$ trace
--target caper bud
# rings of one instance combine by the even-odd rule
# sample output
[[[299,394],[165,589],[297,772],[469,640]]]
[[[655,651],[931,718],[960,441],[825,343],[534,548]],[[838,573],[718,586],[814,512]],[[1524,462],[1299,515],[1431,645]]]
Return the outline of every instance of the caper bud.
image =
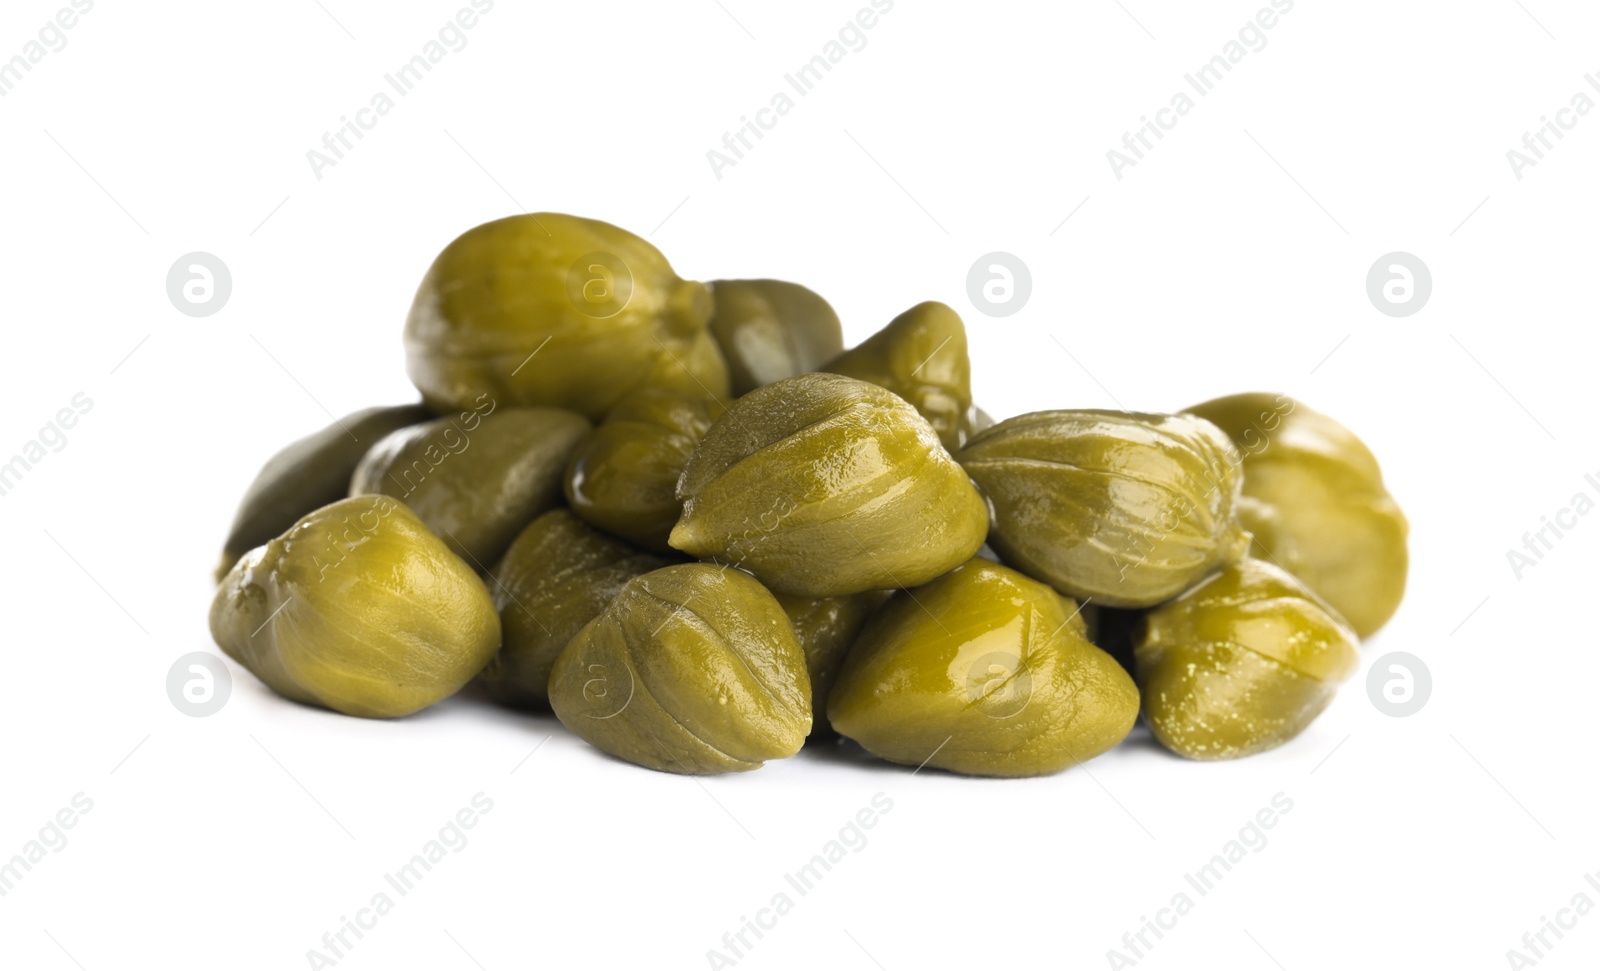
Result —
[[[737,570],[706,564],[681,564],[633,578],[604,610],[569,642],[557,660],[549,682],[550,704],[563,724],[597,748],[636,764],[668,772],[703,774],[748,770],[797,753],[811,727],[811,699],[805,661],[787,616],[772,595],[753,578]]]
[[[1254,393],[1219,398],[1188,410],[1219,425],[1233,440],[1243,457],[1243,495],[1250,501],[1240,507],[1241,522],[1256,536],[1252,554],[1269,560],[1291,572],[1339,611],[1362,638],[1376,632],[1394,614],[1404,594],[1408,569],[1408,522],[1384,483],[1376,458],[1359,438],[1340,423],[1283,394]]]
[[[623,400],[569,460],[565,478],[565,493],[572,510],[588,523],[642,547],[659,552],[673,552],[667,540],[683,509],[675,491],[678,480],[700,439],[727,407],[719,400],[658,389],[640,389]]]
[[[211,634],[224,652],[285,698],[365,717],[396,717],[412,713],[453,694],[486,664],[500,644],[500,624],[488,591],[475,574],[402,503],[383,495],[343,499],[307,515],[281,536],[247,553],[231,570],[216,593],[210,613]]]
[[[806,597],[842,596],[867,590],[919,585],[965,562],[983,543],[987,523],[983,502],[963,471],[946,452],[928,422],[905,401],[881,387],[838,375],[817,373],[785,379],[745,395],[712,426],[690,460],[677,487],[685,509],[670,537],[671,546],[701,558],[714,558],[746,568],[774,590]]]
[[[570,639],[609,604],[630,579],[667,565],[667,560],[639,551],[586,525],[568,510],[560,509],[544,513],[524,529],[489,576],[489,586],[502,623],[503,645],[479,677],[481,682],[500,702],[519,707],[541,708],[548,705],[548,682],[554,662]]]
[[[1357,635],[1332,608],[1284,570],[1260,560],[1246,559],[1223,569],[1180,597],[1146,613],[1142,638],[1135,645],[1135,665],[1147,721],[1160,744],[1187,758],[1209,760],[1237,758],[1269,750],[1296,737],[1328,706],[1338,686],[1358,665]]]
[[[408,372],[430,406],[441,412],[471,407],[481,394],[508,406],[533,405],[564,407],[597,421],[633,388],[652,385],[720,397],[728,394],[727,369],[707,328],[713,302],[706,285],[679,279],[658,249],[640,237],[603,222],[553,212],[512,216],[479,226],[458,237],[436,258],[419,287],[405,329]]]
[[[1128,674],[1110,657],[1088,641],[1076,603],[1013,569],[975,558],[958,569],[915,590],[899,592],[873,616],[850,651],[829,697],[828,714],[834,728],[881,758],[907,765],[927,765],[973,775],[1026,776],[1053,773],[1087,760],[1117,745],[1130,731],[1138,715],[1138,692]]]
[[[347,416],[321,430],[286,446],[266,462],[244,495],[227,538],[215,577],[218,583],[244,553],[279,536],[303,516],[348,494],[350,480],[358,463],[375,442],[391,432],[432,418],[431,413],[420,404],[366,409]]]
[[[827,698],[848,651],[862,628],[871,616],[890,596],[890,591],[869,591],[851,596],[820,598],[774,594],[788,616],[805,657],[813,699],[812,738],[831,733],[826,717]]]
[[[377,443],[359,465],[350,484],[351,495],[385,494],[402,500],[459,555],[483,573],[500,557],[520,530],[536,516],[560,503],[563,474],[570,455],[591,430],[588,421],[573,412],[547,408],[508,408],[484,400],[473,410],[394,432]]]
[[[837,314],[823,297],[800,284],[768,279],[711,281],[715,308],[709,326],[728,365],[732,393],[737,396],[782,379],[813,371],[843,350],[842,328]]]
[[[1249,539],[1234,513],[1240,482],[1238,454],[1225,435],[1208,422],[1194,417],[1091,411],[1040,411],[1005,420],[974,437],[957,457],[988,499],[991,521],[990,542],[1006,562],[1072,596],[1115,607],[1148,607],[1175,596],[1215,569],[1244,555]]]
[[[910,308],[864,342],[823,365],[822,370],[852,377],[882,386],[908,401],[933,425],[943,444],[952,451],[959,449],[973,432],[977,419],[970,386],[970,366],[966,331],[960,316],[946,304],[929,301]]]

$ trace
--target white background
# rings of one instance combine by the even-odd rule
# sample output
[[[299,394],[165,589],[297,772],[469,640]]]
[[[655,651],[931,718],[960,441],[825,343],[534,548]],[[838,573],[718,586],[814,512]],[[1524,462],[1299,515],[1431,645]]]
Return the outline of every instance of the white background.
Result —
[[[523,4],[505,0],[320,181],[305,156],[444,26],[464,1],[98,4],[0,102],[0,277],[4,290],[0,457],[21,449],[79,391],[94,408],[1,502],[5,635],[0,648],[0,859],[18,851],[78,792],[94,807],[0,903],[0,965],[19,968],[295,968],[479,791],[494,801],[464,849],[448,857],[337,965],[341,968],[708,967],[707,956],[880,791],[894,809],[738,963],[740,968],[1108,967],[1107,954],[1280,792],[1294,809],[1138,966],[1142,968],[1492,968],[1585,886],[1600,860],[1593,824],[1596,646],[1592,621],[1600,516],[1589,516],[1518,580],[1505,555],[1600,475],[1593,411],[1598,111],[1517,180],[1505,154],[1599,72],[1600,10],[1559,0],[1406,3],[1302,1],[1142,162],[1115,179],[1105,154],[1234,36],[1264,3],[897,3],[820,85],[719,181],[705,155],[828,42],[864,2]],[[1409,597],[1328,713],[1293,744],[1239,763],[1189,764],[1158,750],[1143,732],[1085,769],[1028,781],[981,781],[810,752],[749,774],[699,780],[642,771],[599,756],[549,718],[517,716],[462,697],[400,722],[363,721],[285,704],[235,666],[233,699],[212,718],[187,718],[167,700],[164,677],[181,654],[209,649],[210,571],[239,495],[268,454],[340,413],[410,399],[399,336],[414,287],[434,254],[463,229],[524,208],[595,215],[651,236],[686,278],[777,276],[810,284],[835,303],[852,343],[925,298],[950,302],[968,319],[977,399],[997,416],[1073,405],[1168,410],[1234,390],[1281,389],[1343,420],[1372,446],[1413,526]],[[1420,655],[1434,673],[1433,699],[1412,718],[1388,718],[1367,699],[1365,666],[1395,649]],[[1414,317],[1380,315],[1364,293],[1368,266],[1395,249],[1415,253],[1432,268],[1432,300]],[[231,301],[208,319],[178,314],[163,287],[173,261],[195,250],[218,254],[234,275]],[[966,297],[968,266],[994,249],[1023,258],[1035,285],[1022,313],[990,319]],[[0,12],[0,60],[19,52],[63,2],[9,0]],[[1592,968],[1600,953],[1600,916],[1587,915],[1538,967]]]

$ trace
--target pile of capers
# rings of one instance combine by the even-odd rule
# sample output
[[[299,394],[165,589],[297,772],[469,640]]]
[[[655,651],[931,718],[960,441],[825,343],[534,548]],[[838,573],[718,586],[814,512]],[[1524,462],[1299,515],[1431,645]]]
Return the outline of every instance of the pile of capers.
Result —
[[[1314,720],[1358,663],[1357,646],[1398,608],[1407,572],[1407,526],[1369,450],[1342,425],[1281,394],[1234,394],[1174,414],[1052,409],[995,422],[973,404],[966,333],[960,315],[943,303],[918,303],[851,350],[829,302],[803,286],[775,280],[684,281],[645,239],[596,220],[540,212],[472,228],[445,248],[424,276],[404,330],[408,369],[422,403],[362,411],[287,447],[267,462],[243,500],[225,546],[209,623],[221,649],[283,697],[363,717],[403,717],[478,681],[484,695],[513,708],[549,711],[593,746],[635,764],[682,774],[741,771],[796,754],[808,739],[845,737],[887,761],[991,777],[1059,772],[1117,746],[1143,717],[1160,744],[1189,759],[1234,759],[1285,744]]]

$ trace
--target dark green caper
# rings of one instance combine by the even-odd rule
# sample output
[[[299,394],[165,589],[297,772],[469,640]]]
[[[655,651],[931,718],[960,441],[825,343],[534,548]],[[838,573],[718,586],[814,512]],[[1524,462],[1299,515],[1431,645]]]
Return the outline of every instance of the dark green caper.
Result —
[[[459,555],[483,573],[493,564],[527,523],[561,501],[562,481],[568,458],[588,434],[591,425],[577,413],[552,408],[507,408],[485,401],[473,410],[398,431],[378,442],[360,464],[349,487],[352,495],[385,494],[402,500]]]
[[[244,553],[278,537],[304,515],[347,496],[352,475],[361,459],[376,442],[393,431],[425,421],[433,415],[420,404],[361,410],[283,448],[263,466],[241,500],[215,575],[219,582]]]
[[[782,379],[813,371],[843,350],[842,328],[837,314],[824,298],[800,284],[768,279],[716,280],[710,284],[715,305],[709,327],[728,365],[732,393],[735,397]]]
[[[872,615],[890,596],[890,591],[869,591],[851,596],[820,598],[774,594],[790,619],[805,657],[813,697],[813,718],[812,737],[831,733],[826,717],[827,698],[847,653],[862,628]]]
[[[566,496],[571,509],[588,523],[647,549],[670,554],[669,536],[683,509],[676,495],[676,485],[697,444],[727,406],[719,400],[658,389],[642,389],[626,397],[569,460],[564,482]]]
[[[489,584],[502,624],[504,642],[479,679],[500,702],[519,707],[542,708],[548,705],[548,680],[555,661],[569,640],[596,617],[632,578],[668,565],[665,559],[645,553],[586,525],[567,509],[556,509],[539,516],[522,531],[490,574]]]

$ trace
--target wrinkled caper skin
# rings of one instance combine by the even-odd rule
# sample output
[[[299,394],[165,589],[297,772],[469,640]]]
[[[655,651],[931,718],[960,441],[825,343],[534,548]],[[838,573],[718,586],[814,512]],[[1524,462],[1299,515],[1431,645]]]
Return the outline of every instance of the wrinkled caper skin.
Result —
[[[500,624],[488,591],[478,577],[402,503],[383,495],[344,499],[310,513],[277,538],[247,553],[230,571],[215,595],[210,615],[211,633],[222,650],[283,697],[357,716],[383,718],[408,715],[455,693],[489,661],[500,644]]]
[[[658,389],[641,389],[626,397],[569,460],[565,476],[565,495],[572,510],[588,523],[649,550],[671,554],[668,538],[683,509],[676,495],[676,485],[694,449],[714,421],[727,409],[719,400]]]
[[[632,579],[611,603],[570,641],[557,660],[549,682],[550,705],[565,726],[595,746],[628,762],[667,772],[701,774],[746,771],[798,752],[811,728],[811,699],[805,659],[785,613],[768,591],[746,573],[707,564],[681,564],[660,569]]]
[[[957,457],[986,496],[991,514],[990,543],[1008,563],[1070,595],[1112,607],[1149,607],[1179,594],[1215,569],[1244,555],[1249,541],[1234,512],[1240,486],[1239,457],[1231,442],[1213,424],[1193,417],[1085,410],[1037,412],[1006,420],[976,436]]]
[[[829,693],[851,645],[875,610],[887,601],[891,591],[870,591],[845,597],[815,598],[778,594],[774,595],[788,616],[805,657],[813,699],[813,722],[811,738],[833,735],[826,718],[826,704]]]
[[[1270,750],[1296,737],[1328,706],[1337,688],[1358,666],[1358,636],[1333,609],[1292,576],[1267,562],[1248,558],[1222,570],[1176,600],[1147,612],[1142,638],[1135,646],[1135,661],[1146,720],[1158,741],[1177,754],[1196,760],[1234,759]]]
[[[960,449],[971,435],[978,420],[972,399],[967,334],[960,316],[946,304],[929,301],[910,308],[864,342],[828,362],[820,369],[881,385],[908,401],[934,426],[943,444],[952,452]]]
[[[636,549],[589,526],[564,508],[542,514],[525,528],[492,571],[487,582],[501,620],[503,644],[478,679],[495,699],[508,706],[538,710],[548,708],[548,682],[554,663],[567,642],[600,613],[632,578],[668,565],[668,560]]]
[[[1243,458],[1243,503],[1240,509],[1241,522],[1256,536],[1252,554],[1270,560],[1294,574],[1338,610],[1363,639],[1388,622],[1403,598],[1408,572],[1408,521],[1385,487],[1376,458],[1359,438],[1336,421],[1287,396],[1267,393],[1248,393],[1219,398],[1188,410],[1213,422],[1233,439]]]
[[[517,215],[481,225],[460,236],[439,254],[419,286],[405,329],[408,373],[428,404],[441,412],[470,407],[482,393],[508,406],[563,406],[598,421],[629,391],[645,385],[727,396],[727,369],[707,328],[713,304],[706,285],[679,279],[660,252],[644,239],[604,222],[555,213]]]
[[[708,432],[692,456],[677,487],[685,509],[670,537],[671,546],[701,559],[712,558],[745,568],[775,591],[811,597],[843,596],[868,590],[921,585],[968,560],[983,543],[987,524],[984,503],[965,474],[944,449],[930,425],[908,403],[881,387],[839,375],[814,373],[776,382],[740,398]]]
[[[573,412],[547,408],[509,408],[481,401],[477,409],[394,432],[376,444],[358,466],[350,485],[351,495],[384,494],[402,500],[457,554],[482,573],[501,556],[520,530],[540,514],[561,503],[562,481],[569,457],[590,432],[589,422]]]
[[[882,758],[905,765],[927,765],[974,776],[1033,776],[1057,772],[1107,751],[1128,735],[1138,715],[1139,694],[1130,676],[1109,656],[1089,642],[1075,602],[1016,571],[982,559],[974,559],[953,572],[915,590],[898,592],[869,622],[848,655],[828,700],[828,712],[833,728]]]
[[[356,466],[372,445],[391,432],[430,419],[433,414],[420,404],[371,408],[348,415],[331,425],[286,446],[265,463],[241,500],[214,576],[218,583],[244,553],[277,537],[306,514],[346,496]]]
[[[711,281],[714,308],[709,327],[728,365],[732,393],[735,397],[785,378],[817,370],[823,363],[843,352],[842,326],[836,312],[822,296],[799,284],[769,279]]]

